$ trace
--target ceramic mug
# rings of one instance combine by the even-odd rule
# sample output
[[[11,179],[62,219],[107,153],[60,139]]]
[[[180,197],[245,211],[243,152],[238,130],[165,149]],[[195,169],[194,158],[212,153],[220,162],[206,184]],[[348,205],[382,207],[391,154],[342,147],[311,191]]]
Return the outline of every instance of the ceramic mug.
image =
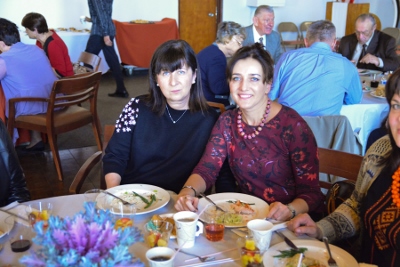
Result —
[[[261,219],[256,219],[249,221],[247,224],[247,228],[248,228],[256,243],[256,245],[261,252],[265,252],[269,247],[270,245],[273,227],[274,226],[271,222]]]
[[[190,248],[194,246],[195,242],[195,237],[202,233],[203,233],[203,224],[198,220],[198,216],[196,213],[189,211],[182,211],[174,214],[173,218],[175,222],[176,234],[179,247],[186,248]]]

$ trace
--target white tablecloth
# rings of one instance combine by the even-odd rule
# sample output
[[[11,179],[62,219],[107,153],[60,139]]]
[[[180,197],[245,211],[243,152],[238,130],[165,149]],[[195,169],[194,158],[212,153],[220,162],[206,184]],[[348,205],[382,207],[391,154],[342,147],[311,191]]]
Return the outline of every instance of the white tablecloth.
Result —
[[[358,132],[359,139],[361,143],[363,152],[364,155],[368,137],[372,130],[379,128],[382,121],[387,115],[389,111],[389,106],[385,98],[377,98],[370,95],[370,92],[364,92],[362,100],[360,104],[348,105],[343,105],[340,114],[346,116],[349,120],[352,127],[355,132]]]
[[[197,239],[194,247],[189,249],[185,249],[185,251],[194,253],[200,255],[204,255],[220,251],[224,251],[236,247],[236,241],[239,237],[230,230],[225,228],[224,240],[217,242],[209,242],[202,233]],[[85,200],[83,194],[78,194],[45,199],[53,203],[53,214],[63,217],[72,216],[83,209],[83,203]],[[28,251],[21,253],[15,253],[11,251],[10,246],[7,242],[7,237],[0,238],[0,243],[4,245],[4,249],[0,253],[0,267],[9,264],[14,264],[11,266],[18,266],[18,260],[24,255],[28,255],[32,249],[38,248],[34,244]],[[135,225],[141,229],[146,222],[155,214],[163,214],[176,212],[173,206],[176,198],[176,194],[170,191],[171,199],[166,206],[156,211],[146,214],[135,216]],[[137,257],[148,266],[147,260],[145,258],[145,252],[149,249],[146,244],[139,242],[131,246],[129,250],[135,257]],[[194,258],[180,253],[179,253],[174,261],[174,266],[178,266],[191,264],[200,262],[196,259],[191,261],[185,262],[185,260]],[[216,259],[221,259],[229,257],[234,258],[239,258],[238,250],[232,250],[218,255],[217,254]],[[213,266],[241,266],[240,261],[224,263]],[[275,234],[272,235],[271,246],[283,240]],[[292,232],[286,229],[284,232],[289,238],[294,240],[299,238],[295,236]],[[176,239],[169,241],[169,247],[174,248],[178,247]],[[18,224],[13,229],[11,234],[15,234],[22,226]],[[307,239],[311,238],[303,236]]]
[[[68,48],[69,55],[72,62],[77,62],[81,52],[85,50],[88,39],[91,34],[84,32],[76,32],[60,31],[56,33],[63,39],[63,40]],[[101,51],[99,55],[102,58],[99,70],[103,73],[107,72],[109,68],[104,56],[103,51]],[[28,44],[35,44],[37,40],[30,39],[24,31],[20,31],[21,42]],[[114,40],[115,49],[117,53],[118,57],[119,57],[116,41]]]

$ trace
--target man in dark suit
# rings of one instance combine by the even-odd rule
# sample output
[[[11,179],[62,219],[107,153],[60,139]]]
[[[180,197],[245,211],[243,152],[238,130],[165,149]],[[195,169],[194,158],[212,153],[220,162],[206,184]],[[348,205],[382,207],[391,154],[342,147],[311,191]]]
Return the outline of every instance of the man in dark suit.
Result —
[[[392,37],[376,29],[376,25],[375,18],[370,14],[362,14],[356,19],[355,26],[355,33],[345,36],[341,39],[338,52],[353,62],[357,63],[357,68],[387,71],[395,71],[400,65],[400,63],[395,51],[396,44],[396,40]]]
[[[282,49],[281,45],[280,36],[276,31],[273,31],[274,23],[274,12],[273,8],[267,5],[259,5],[255,11],[253,19],[253,24],[243,28],[245,29],[246,37],[243,42],[243,46],[251,45],[257,42],[261,43],[270,54],[276,64],[279,59],[282,53]]]

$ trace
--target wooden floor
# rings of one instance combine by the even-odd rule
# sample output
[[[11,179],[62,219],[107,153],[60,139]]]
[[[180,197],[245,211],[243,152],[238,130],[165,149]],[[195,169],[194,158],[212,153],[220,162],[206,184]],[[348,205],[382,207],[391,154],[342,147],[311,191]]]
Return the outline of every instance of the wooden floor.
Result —
[[[69,187],[75,175],[88,157],[98,150],[96,146],[91,147],[87,147],[60,151],[60,155],[64,176],[64,181],[59,181],[57,177],[57,173],[53,162],[52,153],[50,152],[21,153],[17,147],[17,153],[22,167],[23,167],[27,182],[28,188],[30,191],[32,200],[69,194]],[[100,175],[100,167],[98,167],[90,175],[82,188],[80,193],[83,193],[87,190],[99,187]]]

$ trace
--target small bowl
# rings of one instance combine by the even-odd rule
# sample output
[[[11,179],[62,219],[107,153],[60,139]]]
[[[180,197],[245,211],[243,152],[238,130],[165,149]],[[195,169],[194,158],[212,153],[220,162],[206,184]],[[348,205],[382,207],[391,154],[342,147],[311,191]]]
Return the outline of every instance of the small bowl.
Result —
[[[252,236],[246,236],[237,239],[237,243],[240,259],[241,257],[241,262],[243,267],[263,267],[263,260],[261,251],[260,251],[256,245],[256,241],[254,240]]]

